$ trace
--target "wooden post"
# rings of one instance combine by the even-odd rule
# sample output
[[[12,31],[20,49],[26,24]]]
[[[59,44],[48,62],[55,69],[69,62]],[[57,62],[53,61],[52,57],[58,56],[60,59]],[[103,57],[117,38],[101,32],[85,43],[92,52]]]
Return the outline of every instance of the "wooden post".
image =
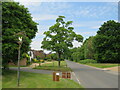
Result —
[[[56,72],[53,72],[53,81],[56,81]]]
[[[39,61],[39,66],[41,66],[41,63]]]
[[[71,79],[69,78],[71,78],[71,73],[69,72],[67,72],[67,78]]]
[[[59,81],[60,75],[59,77],[59,73],[56,73],[56,81]]]
[[[62,72],[62,78],[67,78],[66,72]]]

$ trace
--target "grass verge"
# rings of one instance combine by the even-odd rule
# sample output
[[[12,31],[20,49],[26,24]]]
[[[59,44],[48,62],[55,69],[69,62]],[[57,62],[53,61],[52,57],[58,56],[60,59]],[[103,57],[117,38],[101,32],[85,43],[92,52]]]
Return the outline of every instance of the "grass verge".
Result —
[[[99,68],[106,68],[115,67],[119,65],[117,64],[105,63],[86,63],[85,65],[93,66]],[[81,63],[80,62],[80,64],[81,64]]]
[[[42,74],[36,73],[24,72],[20,72],[20,77],[21,75],[20,80],[20,86],[18,87],[17,84],[17,72],[15,71],[7,70],[3,70],[2,80],[3,82],[2,81],[2,86],[3,88],[82,88],[82,86],[81,86],[77,83],[72,80],[68,79],[63,79],[61,78],[59,82],[52,81],[52,75]]]
[[[67,71],[72,71],[71,68],[67,67],[67,65],[65,61],[61,61],[61,65],[62,66],[58,67],[58,61],[54,61],[54,62],[44,64],[40,66],[38,66],[32,69],[36,69],[47,70],[60,71],[64,72]]]

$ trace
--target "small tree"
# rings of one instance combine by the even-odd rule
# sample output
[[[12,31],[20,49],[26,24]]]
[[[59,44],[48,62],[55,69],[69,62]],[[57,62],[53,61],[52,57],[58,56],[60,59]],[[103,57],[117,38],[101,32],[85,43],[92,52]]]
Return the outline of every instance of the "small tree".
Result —
[[[58,60],[59,58],[58,62],[59,62],[58,66],[60,66],[60,62],[61,56],[62,55],[66,53],[68,53],[69,49],[69,48],[73,47],[72,41],[73,42],[75,40],[79,41],[77,42],[82,42],[83,38],[81,35],[77,35],[73,30],[75,28],[69,26],[72,24],[72,21],[69,21],[65,22],[64,19],[65,17],[63,16],[59,16],[56,20],[56,24],[55,24],[48,29],[50,30],[43,33],[46,35],[42,42],[42,46],[40,46],[44,49],[51,50],[51,51],[55,51],[58,55]]]

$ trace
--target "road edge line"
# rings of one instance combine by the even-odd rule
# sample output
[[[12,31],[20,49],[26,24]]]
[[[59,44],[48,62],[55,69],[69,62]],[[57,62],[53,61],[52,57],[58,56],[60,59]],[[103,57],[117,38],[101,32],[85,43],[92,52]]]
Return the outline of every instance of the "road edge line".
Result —
[[[74,72],[73,73],[76,78],[76,79],[80,85],[81,85],[81,84],[80,80],[79,80]]]

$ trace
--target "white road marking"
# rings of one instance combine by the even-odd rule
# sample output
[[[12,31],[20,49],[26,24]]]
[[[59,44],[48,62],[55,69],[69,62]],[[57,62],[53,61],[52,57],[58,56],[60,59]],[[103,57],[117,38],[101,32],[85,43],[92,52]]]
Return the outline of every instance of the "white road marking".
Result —
[[[77,77],[74,72],[73,73],[77,80],[80,85],[81,85],[81,83]]]

